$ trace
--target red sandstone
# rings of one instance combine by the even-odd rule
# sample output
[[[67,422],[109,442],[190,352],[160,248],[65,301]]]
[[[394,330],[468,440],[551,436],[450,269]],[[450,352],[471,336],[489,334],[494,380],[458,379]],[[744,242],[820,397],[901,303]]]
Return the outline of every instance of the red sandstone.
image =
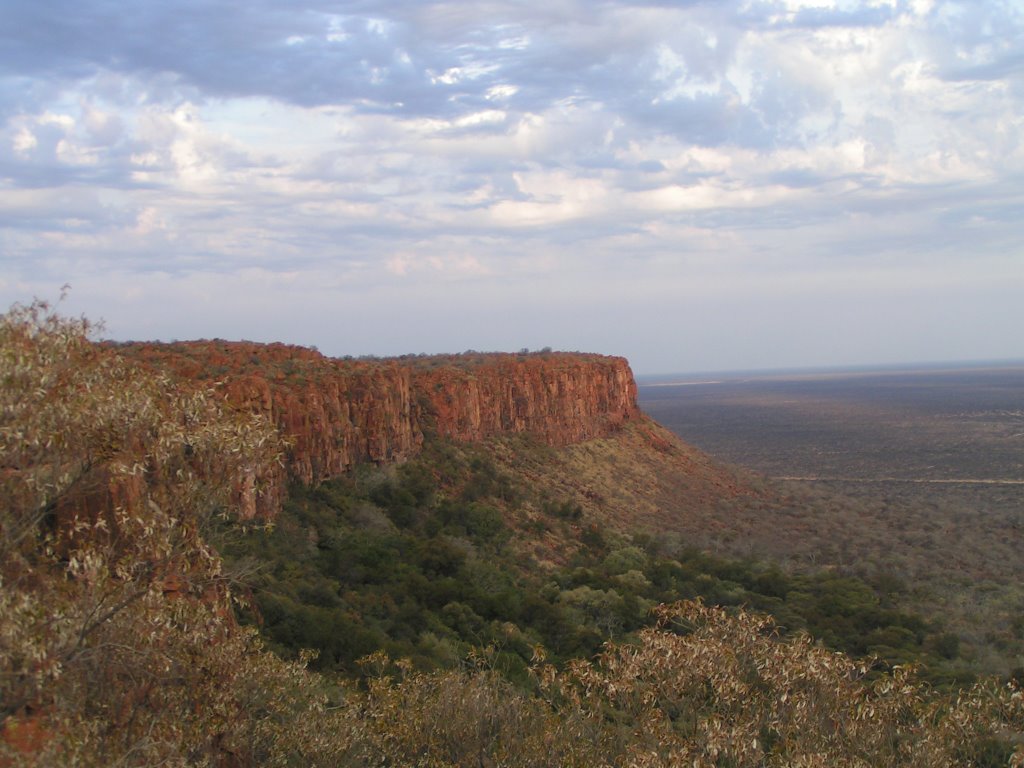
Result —
[[[563,446],[607,435],[638,414],[636,385],[626,359],[576,353],[480,354],[371,360],[332,359],[306,348],[276,344],[264,345],[245,342],[204,341],[167,344],[134,344],[121,347],[124,352],[180,377],[220,386],[230,405],[268,416],[290,443],[285,463],[289,478],[309,485],[340,474],[361,463],[386,464],[416,455],[428,433],[461,441],[476,441],[500,434],[527,433],[548,445]],[[284,477],[264,477],[262,502],[248,511],[272,513],[280,500]]]

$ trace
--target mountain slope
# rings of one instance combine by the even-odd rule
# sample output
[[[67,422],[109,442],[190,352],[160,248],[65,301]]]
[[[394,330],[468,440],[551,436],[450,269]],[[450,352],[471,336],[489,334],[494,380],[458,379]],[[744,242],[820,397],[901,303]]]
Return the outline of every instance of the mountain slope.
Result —
[[[847,627],[866,643],[900,639],[921,645],[924,628],[863,583],[826,573],[805,576],[683,552],[669,553],[654,537],[603,528],[597,516],[625,525],[631,496],[587,488],[574,473],[601,462],[637,491],[659,480],[647,460],[659,455],[667,472],[689,465],[686,482],[710,497],[730,487],[729,475],[673,444],[640,417],[604,423],[602,436],[558,447],[527,430],[467,442],[430,434],[439,425],[423,420],[423,443],[406,461],[365,461],[323,483],[304,484],[296,468],[313,465],[314,449],[290,456],[294,482],[285,489],[283,469],[261,501],[276,526],[237,525],[230,501],[252,502],[253,478],[275,458],[277,432],[319,434],[315,419],[275,421],[252,417],[253,400],[230,400],[230,380],[214,391],[147,372],[113,350],[89,344],[87,321],[65,321],[40,303],[15,307],[0,320],[2,427],[0,431],[0,616],[0,763],[7,765],[455,766],[634,765],[1003,765],[1024,755],[1007,737],[1024,729],[1020,689],[987,682],[954,699],[937,694],[904,669],[869,673],[869,665],[818,647],[803,636],[780,638],[770,620],[687,602],[648,611],[653,603],[700,595],[725,605],[750,603],[786,618],[782,629]],[[239,626],[231,613],[238,575],[218,554],[233,546],[255,548],[266,571],[249,573],[268,635],[282,652],[310,646],[321,650],[322,676],[305,669],[309,654],[287,663],[264,649],[261,633]],[[564,562],[533,563],[522,545],[539,529],[549,534]],[[651,521],[675,519],[656,500],[672,496],[669,482],[639,512]],[[359,441],[374,435],[373,421],[349,421]],[[359,641],[379,651],[351,668]],[[568,663],[546,664],[539,639]],[[572,403],[555,384],[553,402]],[[344,453],[344,440],[325,447]]]
[[[261,498],[252,513],[274,514],[289,479],[309,485],[340,475],[363,463],[382,465],[405,460],[421,451],[425,434],[460,441],[478,441],[501,435],[525,434],[546,445],[563,446],[610,434],[640,416],[634,379],[625,359],[576,353],[477,354],[374,360],[331,359],[302,347],[218,341],[118,345],[119,353],[175,377],[184,386],[215,386],[235,408],[267,416],[290,445],[283,468],[263,474]]]

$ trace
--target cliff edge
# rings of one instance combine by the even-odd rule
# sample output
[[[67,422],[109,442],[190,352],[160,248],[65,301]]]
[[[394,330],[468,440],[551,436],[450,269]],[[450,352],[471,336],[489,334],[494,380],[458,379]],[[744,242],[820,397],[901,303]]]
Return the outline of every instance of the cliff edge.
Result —
[[[263,480],[263,495],[251,505],[250,513],[272,512],[280,501],[285,477],[310,485],[347,471],[361,463],[386,464],[417,454],[427,434],[460,441],[475,441],[501,434],[527,433],[550,446],[565,446],[608,435],[639,415],[635,380],[625,358],[576,353],[476,354],[361,360],[329,358],[303,346],[216,341],[120,344],[120,352],[199,385],[217,385],[233,407],[266,415],[290,443],[283,471]]]

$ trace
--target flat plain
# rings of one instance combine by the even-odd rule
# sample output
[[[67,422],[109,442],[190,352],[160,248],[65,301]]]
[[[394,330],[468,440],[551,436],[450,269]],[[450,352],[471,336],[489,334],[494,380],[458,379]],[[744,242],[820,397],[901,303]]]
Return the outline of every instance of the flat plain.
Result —
[[[894,579],[903,584],[908,598],[963,638],[979,671],[1003,671],[1024,666],[1024,362],[983,365],[764,374],[650,377],[640,380],[640,403],[644,411],[692,445],[721,460],[751,470],[788,495],[787,509],[720,510],[730,515],[731,535],[710,543],[733,552],[794,563],[842,569],[871,577]]]

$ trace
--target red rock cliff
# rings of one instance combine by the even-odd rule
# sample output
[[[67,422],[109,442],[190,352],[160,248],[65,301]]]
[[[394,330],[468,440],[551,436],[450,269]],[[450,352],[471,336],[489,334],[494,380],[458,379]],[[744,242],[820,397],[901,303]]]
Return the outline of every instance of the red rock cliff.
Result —
[[[221,382],[229,403],[270,417],[291,444],[285,461],[289,477],[309,485],[344,472],[360,463],[388,463],[414,455],[429,432],[464,442],[506,433],[528,433],[553,446],[567,445],[607,434],[638,414],[636,385],[625,358],[562,353],[456,355],[364,361],[327,358],[310,349],[279,344],[264,345],[245,342],[204,341],[167,344],[125,344],[124,352],[193,382]],[[269,512],[279,501],[283,477],[272,477],[262,505]]]
[[[414,369],[413,384],[423,421],[434,425],[439,435],[459,440],[472,441],[503,433],[530,433],[550,445],[567,445],[607,434],[638,413],[636,385],[625,359],[592,355],[547,354],[543,355],[489,355],[473,366],[459,365],[458,358],[438,359],[432,367]]]

